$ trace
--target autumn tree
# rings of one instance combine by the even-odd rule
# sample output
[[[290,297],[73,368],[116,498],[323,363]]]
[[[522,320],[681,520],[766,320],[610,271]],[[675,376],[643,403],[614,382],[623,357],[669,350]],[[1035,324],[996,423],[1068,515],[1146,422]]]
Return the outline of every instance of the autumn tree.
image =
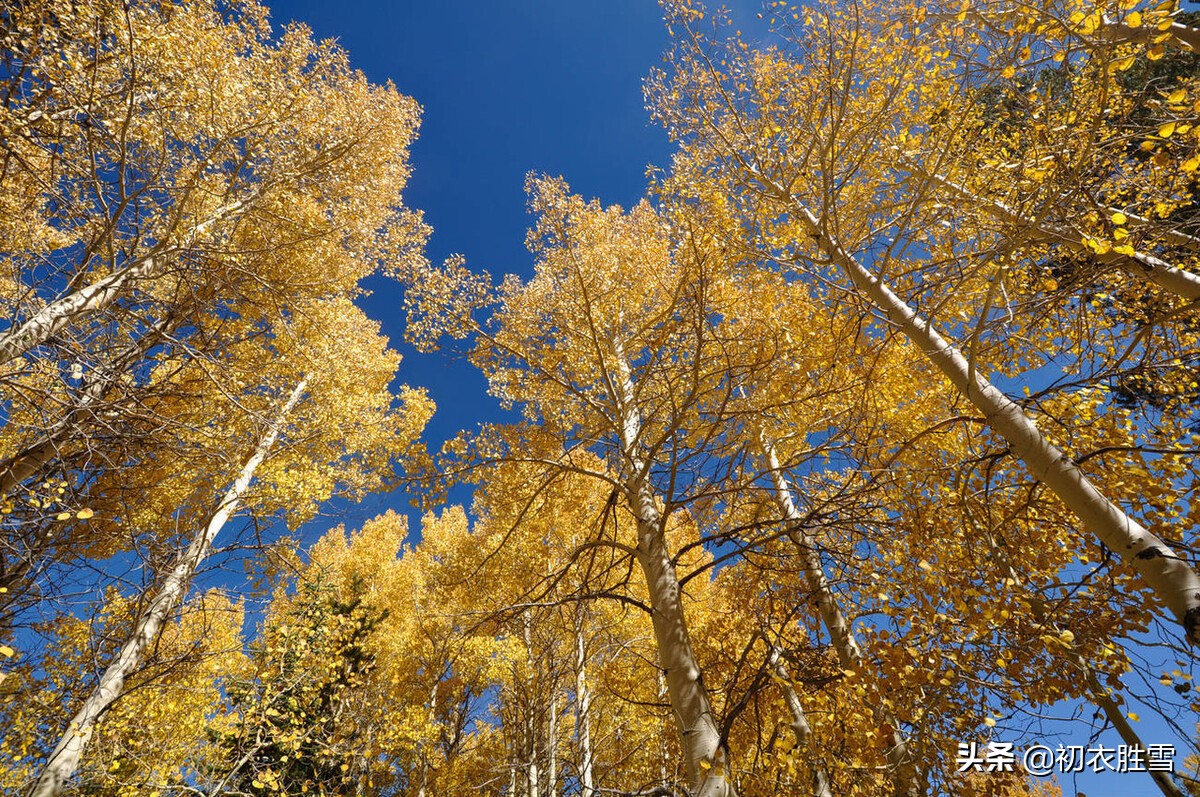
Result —
[[[242,670],[242,605],[213,590],[189,601],[165,627],[127,686],[123,699],[111,708],[102,727],[95,731],[90,742],[93,752],[78,774],[81,792],[132,795],[158,790],[164,793],[198,773],[211,759],[206,736],[210,716],[221,707],[221,687]],[[17,794],[32,780],[58,734],[64,706],[79,705],[87,694],[79,676],[96,662],[116,655],[119,642],[129,635],[138,614],[140,597],[111,590],[88,619],[62,614],[39,629],[49,638],[48,651],[37,667],[23,650],[15,670],[4,682],[0,707],[7,731],[0,740],[0,761],[4,761],[2,787]]]
[[[685,749],[690,789],[717,795],[730,788],[730,765],[682,609],[676,553],[668,543],[664,532],[678,502],[694,500],[704,490],[700,470],[717,462],[703,408],[719,406],[729,396],[717,347],[709,336],[710,296],[719,295],[720,285],[710,280],[703,256],[675,248],[670,231],[647,204],[626,214],[572,197],[561,180],[532,181],[532,203],[541,216],[528,241],[538,258],[537,275],[527,285],[510,278],[501,288],[494,318],[483,326],[469,315],[471,299],[486,298],[485,287],[456,262],[441,271],[416,274],[410,293],[412,335],[427,339],[429,332],[478,333],[478,344],[472,356],[488,376],[495,394],[522,406],[531,424],[488,431],[465,450],[469,461],[523,460],[542,464],[551,473],[574,470],[608,483],[620,505],[638,521],[637,543],[629,547],[647,584],[659,657]],[[603,473],[581,465],[577,458],[587,451],[606,462]]]
[[[869,468],[938,463],[927,488],[898,480],[874,521],[912,532],[911,513],[937,493],[939,478],[977,485],[960,498],[970,513],[946,526],[947,542],[960,535],[967,548],[1000,544],[1012,555],[993,555],[1004,568],[1018,561],[1022,575],[999,575],[1003,582],[1051,595],[1077,581],[1077,562],[1096,562],[1096,554],[1078,540],[1064,556],[1061,527],[1086,526],[1100,539],[1108,626],[1094,627],[1086,615],[1035,618],[1029,630],[1044,635],[1045,654],[1080,672],[1106,671],[1106,687],[1089,691],[1102,706],[1127,663],[1118,638],[1152,625],[1151,607],[1161,599],[1191,635],[1196,577],[1187,556],[1190,497],[1196,484],[1187,461],[1191,437],[1178,415],[1134,417],[1107,400],[1102,379],[1153,333],[1128,335],[1066,303],[1042,298],[1059,286],[1042,271],[1037,281],[1016,279],[1022,257],[1043,258],[1048,242],[1029,235],[1030,224],[1012,218],[998,235],[995,223],[965,221],[980,205],[963,197],[944,177],[957,154],[991,151],[963,132],[990,113],[978,100],[990,81],[1011,80],[1012,51],[997,46],[1026,35],[1049,37],[1039,21],[1020,20],[1011,36],[997,23],[976,33],[958,23],[976,12],[995,22],[1003,9],[968,4],[940,17],[925,9],[791,9],[778,15],[778,32],[786,46],[767,52],[702,29],[702,9],[682,3],[670,18],[682,33],[672,74],[652,86],[657,109],[684,148],[664,186],[665,194],[700,207],[720,207],[737,221],[712,228],[714,233],[759,254],[758,264],[834,290],[827,293],[830,312],[877,318],[873,348],[913,344],[943,376],[950,394],[924,387],[914,394],[931,400],[925,426]],[[957,602],[954,589],[942,594],[944,576],[957,571],[926,560],[919,572],[910,556],[898,558],[891,579],[922,581],[905,594]],[[1047,364],[1063,368],[1064,378],[1029,401],[1007,397],[990,379],[1015,379]],[[977,453],[955,448],[938,430],[982,428]],[[961,173],[999,185],[1009,170],[977,162]],[[1086,664],[1078,660],[1073,625],[1086,630]],[[1077,693],[1070,682],[1042,694],[1047,702]],[[929,668],[929,657],[914,645],[909,666]],[[1025,83],[1036,109],[1046,108],[1051,88],[1033,98],[1035,86]],[[1010,121],[1005,147],[1029,130]],[[1108,573],[1108,556],[1115,551],[1129,567]],[[1085,105],[1089,96],[1082,88],[1062,95]],[[1009,682],[1020,668],[1005,665],[999,681]],[[868,593],[854,597],[860,612],[870,604]],[[1024,598],[1024,616],[1044,601]],[[1081,73],[1079,85],[1096,92],[1095,82]],[[923,168],[914,167],[913,152],[928,158]],[[946,626],[947,643],[962,632]],[[1074,135],[1060,124],[1050,135]],[[961,615],[939,610],[953,625]],[[1063,503],[1044,501],[1043,488]],[[980,586],[955,587],[972,596]],[[1158,597],[1140,595],[1148,584]]]
[[[398,204],[408,172],[407,147],[416,132],[417,108],[392,88],[373,86],[349,67],[345,52],[330,43],[316,43],[301,26],[273,34],[262,7],[252,2],[221,9],[210,3],[74,5],[39,1],[4,11],[3,190],[12,207],[0,243],[8,284],[3,337],[5,425],[0,430],[0,487],[7,511],[0,577],[16,602],[65,549],[90,543],[87,527],[64,523],[57,515],[87,509],[114,517],[125,510],[87,500],[96,481],[119,471],[128,487],[152,482],[163,461],[191,457],[176,444],[205,409],[196,400],[199,374],[206,371],[216,391],[240,392],[232,353],[248,354],[257,343],[266,358],[283,331],[358,293],[357,283],[387,259],[396,264],[417,253],[425,234],[418,217]]]
[[[405,151],[415,132],[416,106],[391,88],[373,86],[349,67],[344,52],[294,26],[276,37],[254,2],[221,9],[209,3],[70,6],[37,2],[4,11],[6,48],[3,186],[31,224],[6,224],[0,249],[9,265],[9,328],[0,335],[0,358],[6,363],[3,477],[6,543],[1,572],[6,595],[25,596],[66,560],[139,550],[157,573],[133,629],[44,764],[35,793],[56,793],[70,780],[97,719],[120,697],[187,593],[222,530],[241,513],[299,523],[334,493],[357,497],[388,482],[398,460],[409,453],[432,407],[419,392],[390,388],[399,359],[353,303],[359,281],[387,259],[398,264],[417,252],[425,235],[417,217],[397,204],[408,170]]]

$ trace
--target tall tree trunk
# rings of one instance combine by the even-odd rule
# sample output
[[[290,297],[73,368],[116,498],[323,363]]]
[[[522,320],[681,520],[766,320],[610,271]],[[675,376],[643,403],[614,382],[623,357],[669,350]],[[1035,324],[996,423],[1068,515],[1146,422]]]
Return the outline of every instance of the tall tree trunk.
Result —
[[[776,677],[792,719],[791,726],[796,741],[795,749],[806,749],[811,733],[811,727],[808,721],[799,698],[792,683],[790,673],[777,648],[771,645],[768,662]],[[832,791],[827,773],[822,765],[813,763],[814,797],[833,797]]]
[[[122,695],[127,680],[143,663],[146,650],[154,643],[166,622],[185,596],[197,568],[210,552],[215,537],[238,508],[258,468],[274,445],[286,418],[307,390],[307,379],[302,379],[266,430],[235,481],[221,498],[203,529],[193,539],[137,621],[133,633],[67,727],[43,768],[37,780],[28,792],[29,797],[53,797],[60,794],[77,769],[87,744],[104,712]]]
[[[905,159],[903,166],[944,189],[959,199],[965,200],[999,221],[1020,230],[1036,242],[1062,246],[1074,252],[1116,267],[1137,278],[1146,280],[1175,295],[1192,300],[1200,299],[1200,275],[1174,266],[1151,254],[1142,252],[1127,254],[1110,250],[1101,254],[1087,247],[1078,233],[1066,227],[1025,217],[999,202],[979,197],[960,185],[927,171]],[[1163,237],[1167,242],[1193,249],[1200,245],[1200,240],[1182,233],[1170,232]]]
[[[862,663],[861,648],[828,580],[816,549],[815,541],[803,525],[803,517],[796,506],[772,442],[761,429],[756,436],[756,443],[764,460],[771,483],[775,501],[789,527],[788,536],[799,551],[803,565],[802,576],[809,591],[815,596],[822,622],[829,634],[840,665],[845,669],[857,669]],[[885,755],[892,770],[896,796],[901,797],[923,793],[917,771],[917,762],[900,730],[899,720],[882,703],[871,708],[891,729],[892,743]]]
[[[586,672],[586,648],[583,630],[583,619],[577,613],[575,633],[575,662],[576,730],[579,760],[578,765],[578,774],[580,785],[580,797],[595,797],[593,767],[594,754],[592,749],[591,730],[591,693],[587,683]]]
[[[949,382],[983,414],[991,428],[1007,442],[1011,452],[1022,461],[1033,477],[1046,485],[1107,548],[1122,556],[1170,610],[1181,625],[1189,643],[1200,644],[1200,576],[1165,543],[1102,495],[1070,458],[1048,441],[1022,409],[974,369],[965,356],[868,270],[847,253],[807,208],[776,184],[757,176],[790,205],[826,255],[847,273],[858,292],[872,303],[928,357]]]
[[[628,507],[636,519],[638,541],[637,560],[646,580],[652,611],[652,621],[661,667],[665,676],[669,698],[682,738],[691,792],[696,797],[725,797],[736,794],[729,772],[729,762],[688,632],[682,605],[680,585],[665,538],[665,521],[649,481],[649,469],[640,452],[641,419],[637,408],[630,369],[619,341],[614,341],[616,360],[615,384],[620,443],[628,474],[623,487]]]
[[[759,430],[756,441],[771,481],[774,500],[788,526],[788,536],[799,552],[803,566],[802,576],[809,591],[815,597],[822,622],[830,636],[831,643],[843,668],[855,668],[862,659],[861,649],[847,619],[841,609],[826,576],[812,536],[802,524],[803,518],[796,506],[772,442]]]
[[[52,462],[60,458],[61,448],[77,429],[80,422],[95,411],[108,394],[118,378],[175,330],[180,323],[175,313],[170,313],[143,334],[135,342],[103,366],[104,373],[86,384],[78,401],[35,442],[0,463],[0,498],[7,497],[27,479],[37,475]]]
[[[208,219],[190,229],[181,242],[159,246],[148,253],[134,259],[113,273],[47,304],[19,326],[0,333],[0,365],[7,363],[43,343],[82,315],[103,310],[124,294],[133,282],[159,277],[164,272],[171,257],[193,245],[218,221],[242,213],[249,204],[249,200],[239,200],[221,207]]]
[[[416,797],[426,797],[430,767],[428,749],[428,740],[421,740],[420,745],[420,781]],[[436,710],[437,701],[440,684],[440,677],[436,677],[430,693],[429,708],[427,715],[427,723],[429,728],[434,728],[437,716]]]
[[[558,774],[557,770],[558,764],[557,748],[558,720],[558,698],[557,689],[551,692],[548,710],[547,737],[547,782],[546,793],[547,797],[556,797]]]
[[[530,670],[530,681],[534,687],[526,705],[525,728],[527,763],[526,769],[527,797],[539,797],[539,760],[538,739],[540,731],[540,706],[536,705],[541,697],[539,690],[541,685],[536,676],[539,669],[533,652],[532,633],[532,619],[530,611],[526,609],[522,614],[523,634],[527,655],[527,660]]]

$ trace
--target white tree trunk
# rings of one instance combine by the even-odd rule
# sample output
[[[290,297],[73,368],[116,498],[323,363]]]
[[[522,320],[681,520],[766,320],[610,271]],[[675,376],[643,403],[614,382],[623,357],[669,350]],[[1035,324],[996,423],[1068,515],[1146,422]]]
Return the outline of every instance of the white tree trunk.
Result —
[[[621,448],[629,473],[624,486],[627,505],[636,518],[638,540],[637,559],[647,583],[652,612],[652,622],[660,662],[666,681],[669,700],[681,734],[691,792],[696,797],[728,797],[736,794],[729,771],[729,764],[689,635],[682,605],[680,585],[665,539],[665,522],[648,479],[648,465],[640,454],[641,419],[637,409],[630,369],[619,341],[614,341],[616,360],[615,386]]]
[[[189,230],[182,242],[163,246],[133,260],[117,271],[46,305],[18,327],[0,333],[0,365],[7,363],[43,343],[66,327],[81,315],[102,310],[123,294],[132,282],[159,277],[165,270],[172,255],[193,245],[219,220],[244,212],[249,200],[240,200],[221,207],[208,219]]]
[[[842,667],[846,669],[856,669],[862,662],[861,648],[826,576],[812,537],[802,525],[803,518],[796,506],[772,442],[759,429],[756,441],[766,465],[776,503],[786,523],[790,524],[789,537],[800,553],[804,568],[802,576],[809,591],[816,597],[819,613]],[[917,795],[921,792],[914,759],[894,714],[883,705],[872,706],[874,711],[891,729],[892,742],[885,755],[892,770],[897,795]],[[817,777],[820,782],[825,775],[818,770]]]
[[[586,648],[581,619],[576,621],[575,638],[575,681],[576,703],[576,730],[579,748],[578,774],[580,785],[580,797],[595,797],[591,732],[591,696],[586,677]]]
[[[77,769],[86,746],[102,715],[123,693],[126,681],[143,663],[146,650],[155,642],[163,626],[186,594],[196,569],[208,554],[216,536],[238,508],[258,468],[274,445],[286,418],[302,397],[307,387],[307,379],[302,379],[295,388],[260,440],[235,481],[220,500],[205,526],[193,539],[137,621],[133,633],[71,721],[44,766],[37,780],[28,792],[29,797],[53,797],[60,794]]]
[[[789,537],[799,552],[803,566],[802,576],[809,591],[815,596],[822,621],[831,639],[831,643],[843,668],[855,668],[862,658],[860,646],[830,586],[815,546],[815,540],[801,524],[803,519],[795,504],[773,444],[760,429],[756,441],[763,457],[772,486],[775,501],[789,527]]]
[[[1100,493],[1071,459],[1049,442],[1022,409],[970,366],[966,358],[889,288],[840,247],[809,210],[783,190],[772,184],[795,207],[795,211],[826,255],[845,271],[860,294],[873,304],[922,351],[960,393],[970,400],[1035,478],[1045,484],[1107,548],[1124,558],[1176,617],[1190,643],[1200,643],[1200,577],[1171,548]]]
[[[77,422],[96,411],[112,386],[116,383],[118,374],[122,374],[175,329],[179,323],[172,313],[148,330],[123,352],[101,366],[103,373],[93,378],[90,374],[81,396],[73,407],[66,412],[63,417],[50,426],[38,441],[0,463],[0,498],[5,498],[27,479],[39,473],[51,462],[59,457],[60,446],[77,430]]]
[[[796,742],[795,748],[800,749],[807,747],[812,728],[807,719],[800,700],[792,684],[790,674],[777,648],[771,645],[768,662],[775,675],[792,719],[791,726]],[[828,776],[822,765],[813,764],[814,797],[833,797]]]
[[[1027,234],[1033,241],[1061,246],[1118,268],[1137,278],[1147,280],[1169,292],[1187,299],[1200,299],[1200,274],[1180,269],[1153,255],[1141,252],[1126,255],[1111,250],[1100,255],[1087,247],[1078,233],[1065,227],[1024,217],[1001,203],[976,196],[964,187],[905,161],[905,167],[979,208],[994,218]],[[1172,244],[1194,248],[1200,244],[1200,240],[1179,232],[1168,232],[1163,238]]]
[[[541,696],[535,687],[526,706],[525,733],[527,748],[527,760],[526,775],[527,797],[539,797],[539,771],[538,738],[540,731],[540,713],[536,704]],[[538,669],[532,645],[532,619],[530,611],[526,609],[522,614],[523,636],[526,648],[530,680],[539,686],[537,675]]]
[[[428,747],[428,739],[423,739],[419,744],[421,765],[420,783],[416,797],[426,797],[428,782],[428,777],[430,769]],[[429,704],[429,709],[427,713],[427,723],[429,728],[435,727],[437,719],[437,701],[440,684],[440,677],[436,677],[430,693]]]
[[[548,710],[547,737],[547,786],[546,791],[547,797],[556,797],[557,792],[558,770],[557,742],[558,730],[558,698],[557,689],[551,693]]]

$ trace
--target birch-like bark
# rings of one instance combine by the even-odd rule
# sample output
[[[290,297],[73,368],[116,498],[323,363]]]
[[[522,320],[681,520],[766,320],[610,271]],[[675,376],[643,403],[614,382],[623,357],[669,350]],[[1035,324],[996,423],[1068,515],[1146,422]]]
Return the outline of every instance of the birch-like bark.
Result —
[[[238,200],[219,209],[208,219],[192,228],[181,243],[160,247],[131,261],[122,268],[107,276],[49,303],[18,327],[0,333],[0,365],[6,364],[44,342],[62,330],[80,316],[105,309],[126,292],[131,283],[162,276],[172,256],[194,245],[215,224],[222,219],[242,213],[248,205],[248,200]]]
[[[765,463],[772,486],[774,500],[788,526],[788,535],[800,554],[803,567],[802,576],[809,591],[816,599],[822,622],[830,636],[832,645],[843,669],[856,668],[862,659],[861,649],[829,583],[811,534],[802,525],[803,518],[794,501],[772,442],[760,430],[757,434],[757,444]]]
[[[537,757],[537,745],[536,724],[531,718],[527,724],[529,746],[528,750],[529,760],[527,772],[528,797],[539,797],[539,769]]]
[[[421,772],[417,797],[426,797],[429,771],[430,771],[429,757],[425,739],[420,744]],[[429,710],[427,714],[427,723],[429,728],[433,728],[436,722],[436,712],[437,700],[440,684],[440,678],[435,678],[430,694]]]
[[[691,791],[694,797],[732,797],[737,794],[729,774],[729,762],[688,632],[682,605],[679,581],[665,539],[665,521],[648,479],[648,468],[640,453],[641,418],[636,406],[631,373],[619,340],[614,342],[616,361],[615,385],[621,449],[629,469],[624,491],[629,508],[636,518],[638,540],[637,559],[647,583],[652,612],[652,621],[660,662],[666,681],[669,700],[681,733]]]
[[[527,743],[528,762],[526,771],[527,783],[527,797],[539,797],[539,770],[538,751],[539,717],[534,705],[529,705],[525,721],[525,732]],[[532,644],[532,618],[530,613],[528,609],[522,614],[523,628],[523,636],[527,652],[527,659],[530,669],[530,675],[533,676],[537,670]],[[541,696],[535,692],[531,697],[533,701],[537,701]]]
[[[914,343],[957,389],[983,414],[991,428],[1006,441],[1011,452],[1022,461],[1033,477],[1046,485],[1106,547],[1125,558],[1144,582],[1173,613],[1190,643],[1200,643],[1200,576],[1164,542],[1103,496],[1070,458],[1048,441],[1020,407],[974,369],[965,356],[882,282],[843,249],[807,208],[775,183],[768,183],[776,193],[793,205],[796,213],[825,254],[847,273],[854,287]]]
[[[577,619],[575,633],[575,674],[576,710],[576,731],[579,748],[579,757],[578,772],[580,784],[580,797],[594,797],[593,753],[591,735],[591,695],[586,676],[586,648],[581,619]]]
[[[807,747],[812,728],[808,721],[801,702],[792,684],[790,674],[777,648],[771,645],[768,663],[772,669],[782,692],[792,720],[791,728],[795,737],[797,750]],[[828,775],[821,765],[813,765],[814,797],[833,797]]]
[[[1146,280],[1173,294],[1190,300],[1200,299],[1200,275],[1174,266],[1151,254],[1140,252],[1125,254],[1111,250],[1101,254],[1087,247],[1079,234],[1066,227],[1025,217],[1000,202],[979,197],[960,185],[924,170],[914,164],[906,163],[905,167],[936,184],[959,198],[964,199],[999,221],[1023,231],[1035,242],[1057,245],[1115,267],[1137,278]],[[1182,233],[1167,231],[1162,237],[1167,242],[1193,249],[1200,245],[1200,240]]]
[[[558,704],[557,689],[551,693],[548,711],[547,736],[547,797],[556,797],[558,774],[557,770],[558,762],[557,736]]]
[[[857,669],[862,661],[861,648],[829,582],[816,549],[815,541],[803,526],[803,517],[796,505],[772,442],[759,429],[756,441],[771,481],[775,501],[789,527],[788,536],[799,551],[803,565],[802,576],[810,593],[816,597],[819,613],[843,669]],[[922,793],[915,760],[901,731],[898,718],[882,704],[871,708],[892,730],[892,743],[885,755],[892,770],[896,796],[903,797]]]
[[[259,467],[275,444],[287,416],[300,400],[307,388],[307,380],[302,378],[263,435],[235,481],[221,498],[203,529],[192,540],[164,581],[158,592],[139,617],[132,634],[72,720],[47,760],[37,780],[27,793],[29,797],[57,797],[77,770],[87,744],[104,712],[122,695],[127,680],[142,665],[147,649],[154,644],[167,620],[184,597],[199,565],[207,556],[218,533],[237,510]]]

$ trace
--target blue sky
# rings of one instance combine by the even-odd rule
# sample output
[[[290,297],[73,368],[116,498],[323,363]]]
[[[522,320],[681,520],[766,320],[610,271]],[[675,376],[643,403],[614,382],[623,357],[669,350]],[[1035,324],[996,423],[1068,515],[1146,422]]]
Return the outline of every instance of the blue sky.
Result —
[[[650,121],[641,92],[642,81],[670,44],[657,4],[651,0],[533,0],[388,3],[364,0],[268,2],[276,26],[296,19],[310,26],[318,38],[335,38],[349,51],[352,64],[375,82],[390,81],[424,107],[420,137],[412,149],[413,174],[404,199],[408,206],[423,210],[434,231],[428,253],[435,262],[461,252],[472,266],[497,274],[532,271],[523,238],[530,221],[525,209],[524,175],[531,170],[564,176],[579,194],[628,206],[644,196],[647,166],[666,166],[671,152],[665,133]],[[367,285],[374,293],[362,303],[405,356],[402,381],[427,388],[439,406],[427,437],[433,448],[460,429],[500,417],[499,405],[487,396],[484,380],[472,367],[445,354],[420,355],[404,343],[398,288],[381,279]],[[1060,776],[1066,795],[1078,790],[1092,796],[1149,794],[1154,788],[1145,775],[1107,773],[1074,779]],[[408,509],[405,495],[379,496],[344,514],[352,526],[388,507]],[[1141,730],[1149,742],[1171,741],[1168,730],[1145,711]],[[754,0],[740,0],[732,4],[739,26],[748,27],[760,5]],[[1040,740],[1005,735],[1002,724],[997,737],[1022,747]],[[1075,739],[1044,739],[1049,745],[1090,742],[1076,727]],[[1120,741],[1108,733],[1100,740],[1113,747]]]
[[[453,252],[465,255],[471,265],[494,273],[530,273],[531,259],[523,244],[530,219],[525,210],[524,177],[531,170],[564,176],[577,192],[630,206],[645,193],[647,165],[666,165],[670,151],[664,131],[651,123],[642,98],[641,82],[669,45],[657,4],[648,0],[607,0],[603,4],[544,0],[402,3],[289,1],[270,4],[273,22],[302,21],[320,38],[335,38],[349,51],[353,65],[375,82],[392,81],[424,108],[419,139],[412,148],[413,174],[404,199],[408,206],[423,210],[434,231],[428,254],[437,263]],[[429,389],[440,409],[428,433],[433,446],[463,427],[496,417],[497,405],[485,396],[485,381],[472,368],[443,355],[423,356],[403,344],[397,290],[381,279],[368,284],[375,294],[362,303],[404,354],[403,380]]]

